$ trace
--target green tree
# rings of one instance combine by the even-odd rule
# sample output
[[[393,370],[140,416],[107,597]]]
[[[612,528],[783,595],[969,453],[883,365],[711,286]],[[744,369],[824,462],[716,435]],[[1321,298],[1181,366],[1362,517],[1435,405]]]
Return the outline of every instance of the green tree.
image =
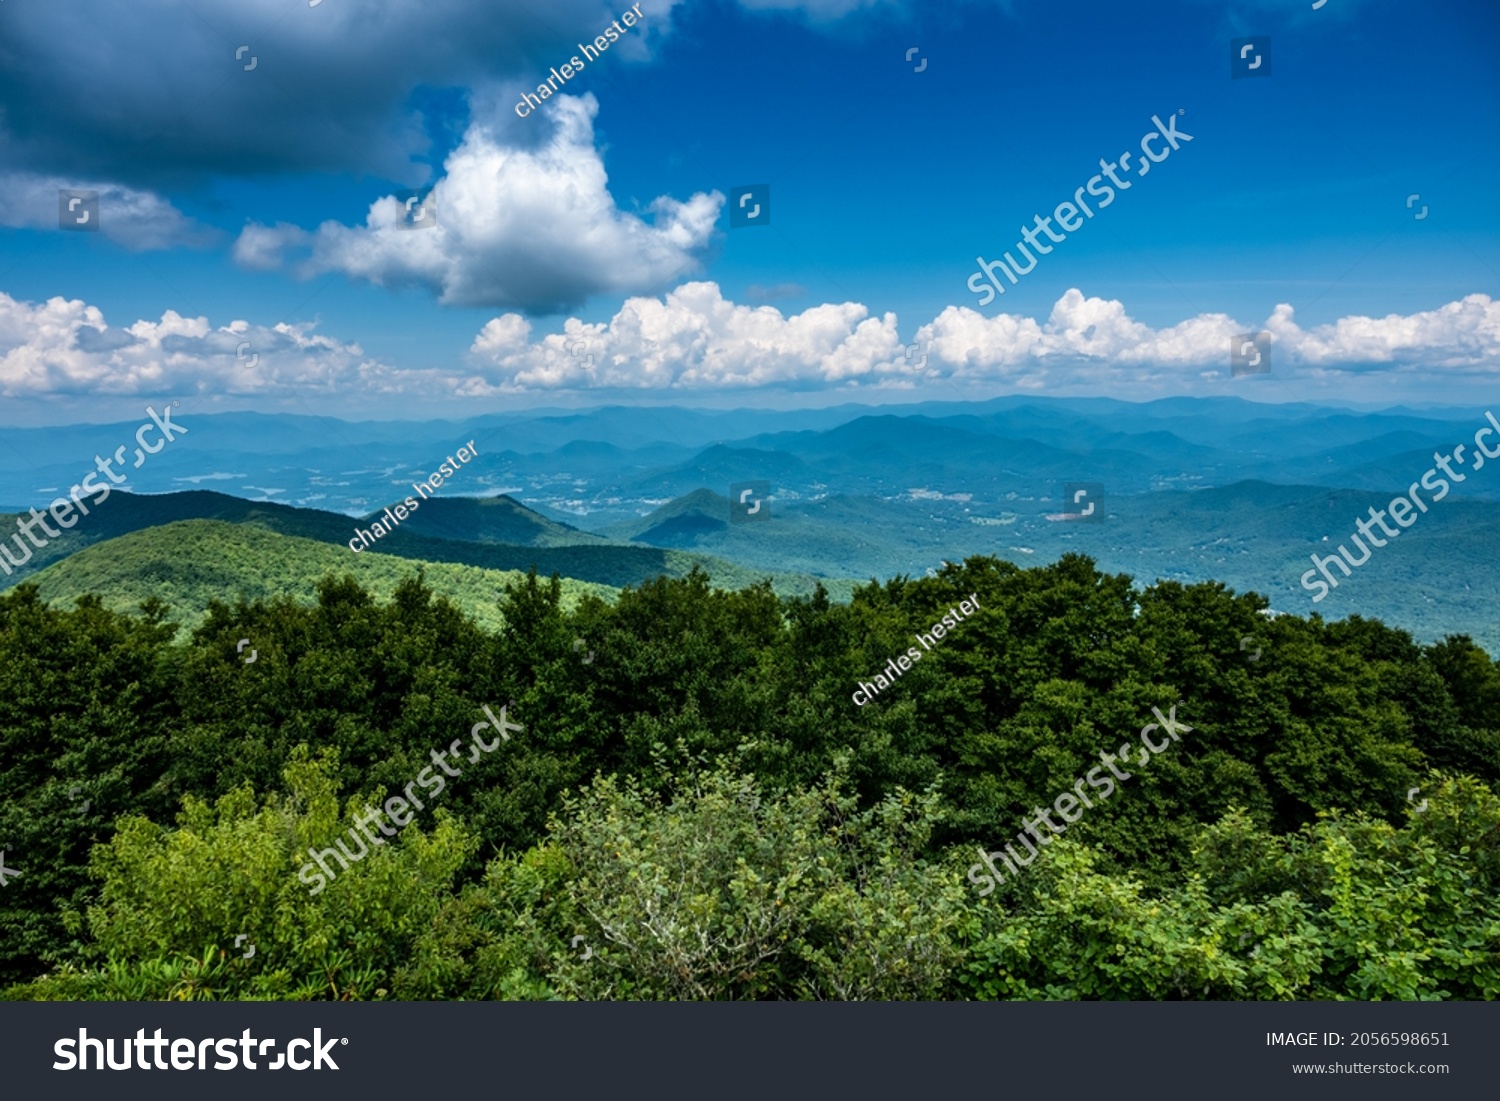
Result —
[[[273,796],[260,806],[248,786],[233,790],[212,805],[187,796],[175,828],[164,829],[141,817],[124,818],[112,840],[95,851],[91,869],[102,884],[98,903],[69,921],[76,928],[86,925],[93,940],[84,955],[85,966],[67,968],[10,995],[33,998],[166,999],[366,999],[384,996],[394,974],[452,889],[455,874],[476,842],[458,823],[443,815],[430,835],[413,826],[352,864],[314,894],[316,876],[299,874],[311,848],[326,849],[371,799],[351,798],[341,823],[328,759],[315,760],[299,749],[285,768],[288,796]],[[247,960],[240,937],[254,950]]]
[[[482,997],[499,990],[553,991],[562,996],[593,999],[902,998],[939,996],[956,961],[953,936],[961,911],[961,889],[955,877],[919,856],[939,811],[936,796],[897,795],[863,812],[840,790],[837,777],[814,789],[768,798],[752,778],[719,768],[697,774],[670,799],[606,777],[564,803],[543,845],[517,859],[498,858],[484,881],[447,909],[423,943],[402,992],[415,997],[454,992],[458,981]]]

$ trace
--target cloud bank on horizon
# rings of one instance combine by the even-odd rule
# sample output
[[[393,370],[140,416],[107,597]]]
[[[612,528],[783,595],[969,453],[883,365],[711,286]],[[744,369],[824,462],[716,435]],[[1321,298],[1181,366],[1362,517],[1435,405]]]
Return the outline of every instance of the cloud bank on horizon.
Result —
[[[516,312],[493,317],[474,338],[465,368],[410,370],[366,355],[357,342],[319,334],[310,325],[260,325],[237,319],[221,325],[168,312],[159,320],[112,327],[98,308],[73,299],[26,304],[0,292],[0,398],[96,394],[155,396],[186,392],[235,396],[319,393],[463,398],[570,389],[616,392],[787,389],[910,389],[920,378],[1009,386],[1021,391],[1084,392],[1122,383],[1151,396],[1221,392],[1229,376],[1228,351],[1235,335],[1263,329],[1271,334],[1275,378],[1346,387],[1350,379],[1395,375],[1451,390],[1491,382],[1500,356],[1500,302],[1480,294],[1412,315],[1352,316],[1304,330],[1284,303],[1262,325],[1248,325],[1222,314],[1199,315],[1158,330],[1129,317],[1124,304],[1068,289],[1045,319],[1004,313],[986,316],[966,307],[948,307],[903,342],[894,313],[874,317],[861,303],[823,304],[795,314],[728,301],[713,282],[689,282],[660,297],[630,297],[606,323],[569,319],[560,331],[533,338],[531,322]]]

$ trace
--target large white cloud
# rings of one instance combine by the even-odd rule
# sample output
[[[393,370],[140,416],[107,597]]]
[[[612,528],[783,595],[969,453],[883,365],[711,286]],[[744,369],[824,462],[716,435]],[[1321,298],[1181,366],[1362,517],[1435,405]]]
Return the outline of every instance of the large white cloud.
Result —
[[[1411,376],[1500,376],[1500,303],[1478,294],[1431,311],[1376,319],[1354,316],[1304,331],[1294,323],[1292,306],[1279,305],[1265,324],[1247,324],[1223,314],[1202,314],[1157,330],[1130,317],[1120,301],[1087,297],[1077,288],[1064,293],[1045,320],[1003,313],[989,316],[955,305],[915,331],[913,355],[907,356],[892,313],[876,321],[860,303],[818,306],[793,316],[727,302],[713,283],[689,283],[660,299],[630,298],[608,323],[588,325],[571,318],[560,332],[532,341],[530,325],[515,314],[494,318],[481,329],[470,352],[482,375],[468,383],[471,393],[544,388],[714,388],[867,384],[910,386],[920,365],[924,376],[1009,385],[1024,390],[1148,384],[1164,392],[1183,392],[1230,378],[1229,350],[1236,335],[1264,329],[1273,335],[1273,357],[1279,376],[1315,379],[1353,372],[1383,371]]]
[[[683,284],[662,298],[630,297],[607,324],[586,324],[570,318],[562,332],[531,342],[529,322],[513,314],[490,320],[476,338],[470,353],[483,374],[467,385],[474,394],[513,389],[574,387],[681,388],[836,385],[893,376],[899,371],[893,361],[902,357],[894,313],[875,320],[864,306],[853,303],[821,305],[789,317],[769,305],[755,308],[726,301],[712,281]]]
[[[1379,369],[1394,365],[1419,366],[1452,370],[1493,372],[1500,364],[1500,303],[1482,294],[1474,294],[1436,309],[1404,316],[1392,314],[1380,319],[1357,315],[1309,330],[1302,330],[1293,319],[1293,307],[1279,304],[1265,327],[1301,364],[1330,370]]]
[[[377,199],[360,227],[326,221],[308,238],[295,227],[250,225],[236,244],[235,257],[248,267],[273,267],[284,248],[306,243],[312,254],[299,268],[306,277],[333,270],[383,286],[419,285],[432,289],[446,305],[517,308],[536,314],[576,307],[595,294],[640,292],[669,284],[697,267],[697,253],[709,242],[723,199],[719,192],[697,193],[684,202],[663,195],[650,204],[651,221],[618,208],[608,190],[606,172],[593,140],[597,100],[590,93],[581,97],[558,95],[539,126],[550,126],[550,134],[533,149],[503,145],[489,120],[476,120],[446,162],[443,175],[431,190],[436,226],[404,229],[405,207],[395,194]]]
[[[155,194],[107,182],[68,179],[25,172],[0,172],[0,226],[59,230],[59,191],[95,191],[98,199],[98,232],[134,251],[210,245],[218,235],[187,218],[169,202]]]
[[[204,393],[248,396],[315,393],[396,393],[430,384],[429,374],[394,370],[367,357],[357,345],[314,333],[310,325],[259,326],[238,319],[216,329],[206,318],[183,317],[169,309],[159,321],[140,320],[126,327],[110,327],[98,307],[58,297],[39,304],[19,301],[0,292],[0,398]]]
[[[1120,301],[1086,297],[1076,288],[1063,293],[1045,322],[1029,317],[1002,313],[987,317],[967,307],[949,307],[917,332],[917,344],[930,345],[941,370],[960,378],[1009,380],[1027,389],[1062,381],[1070,382],[1160,378],[1169,373],[1226,371],[1231,337],[1247,330],[1225,314],[1204,314],[1157,331],[1131,318]]]

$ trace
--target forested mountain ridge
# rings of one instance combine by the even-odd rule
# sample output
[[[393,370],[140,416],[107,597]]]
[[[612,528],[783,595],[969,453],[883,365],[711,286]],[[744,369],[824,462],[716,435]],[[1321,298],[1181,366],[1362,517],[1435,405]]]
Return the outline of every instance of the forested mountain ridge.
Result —
[[[706,570],[718,585],[738,587],[770,575],[778,592],[807,595],[818,582],[812,575],[743,565],[713,556],[618,543],[556,523],[508,498],[477,499],[457,498],[426,502],[428,519],[412,528],[420,510],[396,530],[378,540],[369,551],[422,564],[438,563],[496,571],[537,570],[584,582],[616,587],[662,576],[682,577],[695,567]],[[132,573],[130,549],[136,546],[158,560],[173,557],[173,540],[184,522],[215,522],[320,543],[354,561],[356,554],[347,546],[357,527],[369,528],[369,520],[264,501],[251,501],[211,491],[197,490],[147,496],[116,492],[83,523],[44,544],[23,568],[0,576],[0,592],[28,580],[40,580],[41,572],[75,554],[93,552],[89,572],[99,572],[103,558],[115,561],[114,581],[138,589],[145,579]],[[849,579],[827,579],[827,584],[845,597],[853,586]],[[176,573],[193,569],[184,552],[169,567]],[[303,545],[308,558],[328,563],[329,555]],[[292,563],[298,554],[283,543],[275,553]],[[120,546],[104,546],[117,538],[141,536]],[[305,564],[293,564],[294,577],[306,574]]]
[[[402,580],[412,575],[414,562],[373,549],[354,555],[345,547],[268,530],[257,525],[213,520],[183,520],[131,533],[87,547],[52,564],[30,578],[44,600],[70,607],[79,596],[94,594],[111,610],[134,612],[153,596],[171,605],[170,619],[191,630],[201,624],[213,601],[241,597],[251,600],[285,595],[304,603],[316,603],[318,582],[329,573],[350,574],[380,599],[388,599]],[[496,570],[450,562],[415,563],[431,591],[443,596],[485,628],[495,630],[502,624],[496,600],[504,585],[525,575],[519,570]],[[585,591],[610,601],[617,591],[609,586],[563,578],[563,605],[570,610]]]

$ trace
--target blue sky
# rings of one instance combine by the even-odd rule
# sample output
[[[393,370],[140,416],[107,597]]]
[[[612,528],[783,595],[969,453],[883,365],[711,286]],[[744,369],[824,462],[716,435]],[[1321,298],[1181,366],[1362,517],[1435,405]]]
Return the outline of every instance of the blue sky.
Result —
[[[1500,354],[1500,217],[1492,198],[1500,169],[1500,8],[1481,0],[1425,7],[1374,0],[1119,3],[642,2],[642,21],[525,119],[514,105],[628,8],[615,0],[506,0],[502,3],[307,0],[142,1],[129,7],[91,2],[0,6],[0,385],[9,424],[104,420],[132,416],[147,398],[188,397],[199,407],[394,417],[618,401],[795,405],[1026,392],[1152,398],[1174,393],[1453,404],[1488,400]],[[1185,141],[1006,290],[984,306],[966,285],[979,257],[1016,251],[1022,226],[1052,210],[1174,112]],[[99,190],[101,233],[59,231],[57,190]],[[727,197],[738,184],[770,184],[771,224],[730,229]],[[1231,337],[1264,330],[1273,334],[1271,374],[1231,377]],[[1230,79],[1231,39],[1269,35],[1269,76]],[[435,192],[437,229],[395,229],[400,188]]]

